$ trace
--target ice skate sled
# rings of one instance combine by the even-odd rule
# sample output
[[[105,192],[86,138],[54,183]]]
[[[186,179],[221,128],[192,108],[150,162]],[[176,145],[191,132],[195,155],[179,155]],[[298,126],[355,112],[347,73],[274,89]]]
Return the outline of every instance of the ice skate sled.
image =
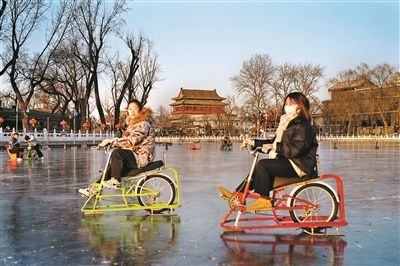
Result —
[[[122,211],[145,210],[152,214],[158,214],[166,212],[170,212],[180,206],[180,194],[178,174],[174,168],[166,167],[163,160],[155,161],[142,168],[132,170],[125,174],[123,178],[119,189],[109,189],[104,187],[103,183],[108,164],[110,163],[111,151],[109,155],[100,183],[92,183],[89,188],[89,194],[80,210],[86,215],[95,215],[113,211]]]
[[[10,152],[10,151],[9,147],[11,147],[7,145],[6,148],[9,160],[17,161],[18,157],[19,159],[18,155],[19,153],[19,156],[23,156],[23,151],[20,151],[17,153]]]
[[[259,156],[258,150],[252,152],[254,159],[249,176],[247,178],[247,182],[243,192],[234,192],[232,197],[228,199],[229,203],[229,210],[220,223],[221,227],[226,231],[241,231],[259,229],[294,228],[300,228],[307,233],[315,235],[332,235],[327,232],[327,228],[336,228],[336,232],[333,235],[341,235],[338,228],[346,225],[343,183],[341,177],[333,174],[328,174],[322,175],[316,178],[286,178],[276,177],[273,185],[272,202],[272,210],[252,212],[246,209],[246,202],[250,199],[259,199],[259,195],[249,190],[250,179]]]
[[[222,143],[220,146],[220,150],[223,151],[228,151],[232,150],[232,144],[228,143]]]
[[[39,157],[36,151],[31,149],[28,149],[26,153],[23,155],[23,159],[26,160],[35,160],[39,159]]]

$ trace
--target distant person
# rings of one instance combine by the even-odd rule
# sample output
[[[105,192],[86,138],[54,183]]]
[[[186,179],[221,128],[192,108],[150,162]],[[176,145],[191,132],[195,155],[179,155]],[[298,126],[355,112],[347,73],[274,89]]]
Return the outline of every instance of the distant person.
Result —
[[[150,109],[142,107],[138,100],[132,100],[128,105],[126,123],[127,127],[121,138],[106,139],[101,142],[100,146],[110,145],[117,148],[112,151],[110,160],[110,164],[105,174],[105,178],[103,184],[104,187],[109,188],[118,189],[120,186],[121,179],[124,173],[132,169],[142,168],[154,160],[154,146],[155,138],[154,131],[151,125],[152,112]],[[92,192],[90,187],[83,189],[79,189],[80,193],[85,196],[89,196]],[[95,183],[100,183],[101,179],[100,179]]]
[[[17,132],[12,132],[14,133],[11,133],[8,145],[8,149],[9,153],[14,154],[16,154],[16,157],[20,159],[22,159],[24,150],[25,149],[21,148],[21,145],[18,139],[19,135]]]
[[[118,128],[115,133],[115,137],[117,138],[121,138],[122,137],[122,133],[123,133],[121,128]]]
[[[25,140],[28,144],[28,149],[32,149],[36,152],[39,157],[39,158],[44,159],[44,156],[40,149],[40,142],[31,134],[30,136],[26,135],[25,136]]]
[[[232,143],[229,137],[227,136],[226,135],[222,141],[221,146],[221,150],[231,150],[232,146]]]
[[[259,199],[249,204],[247,209],[251,211],[270,210],[273,208],[269,194],[273,187],[274,180],[276,176],[289,178],[306,176],[313,177],[317,177],[316,164],[316,153],[318,145],[315,133],[310,122],[310,106],[309,101],[303,93],[293,92],[286,96],[282,110],[282,115],[276,132],[276,136],[274,140],[261,140],[245,139],[242,144],[241,149],[250,146],[253,148],[262,147],[262,152],[268,153],[269,158],[259,160],[256,165],[251,180],[250,189],[261,196]],[[221,186],[218,191],[226,198],[231,198],[233,193]],[[246,178],[235,191],[243,191],[247,180]]]

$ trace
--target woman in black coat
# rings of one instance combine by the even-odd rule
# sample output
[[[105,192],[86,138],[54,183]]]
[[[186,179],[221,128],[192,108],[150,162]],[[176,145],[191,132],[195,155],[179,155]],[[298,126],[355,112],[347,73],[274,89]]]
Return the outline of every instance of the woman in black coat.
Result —
[[[273,188],[275,176],[292,178],[308,176],[311,177],[317,176],[316,165],[316,154],[318,146],[315,133],[310,122],[310,105],[308,100],[302,93],[294,92],[287,95],[285,99],[285,104],[282,111],[283,115],[281,116],[279,125],[276,132],[276,136],[274,140],[255,140],[247,139],[242,142],[242,149],[249,145],[254,148],[261,147],[263,152],[268,154],[269,159],[262,159],[257,162],[251,179],[250,188],[262,196],[246,208],[251,211],[271,210],[272,204],[268,194]],[[218,191],[226,198],[231,198],[233,193],[221,186]],[[244,191],[245,181],[235,190],[238,191]]]

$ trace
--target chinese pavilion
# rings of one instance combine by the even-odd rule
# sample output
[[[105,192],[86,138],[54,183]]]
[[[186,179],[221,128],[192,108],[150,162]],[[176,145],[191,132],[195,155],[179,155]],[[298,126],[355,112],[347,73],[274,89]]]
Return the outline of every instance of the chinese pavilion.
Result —
[[[174,102],[170,105],[172,108],[171,116],[170,118],[172,126],[180,128],[186,133],[191,134],[209,134],[213,131],[218,130],[223,128],[223,121],[225,114],[225,109],[226,103],[222,102],[227,98],[220,97],[215,90],[203,90],[187,89],[181,88],[177,97],[173,98]]]

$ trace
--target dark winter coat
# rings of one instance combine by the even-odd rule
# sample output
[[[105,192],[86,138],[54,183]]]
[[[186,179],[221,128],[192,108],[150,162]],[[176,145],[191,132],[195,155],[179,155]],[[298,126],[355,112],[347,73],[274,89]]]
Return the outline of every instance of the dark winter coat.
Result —
[[[317,176],[317,167],[316,156],[318,145],[316,134],[309,121],[303,117],[297,117],[291,121],[282,136],[281,142],[276,143],[276,148],[277,158],[283,158],[290,159],[309,177],[313,177]],[[255,147],[259,147],[266,143],[271,143],[271,140],[255,140]]]

